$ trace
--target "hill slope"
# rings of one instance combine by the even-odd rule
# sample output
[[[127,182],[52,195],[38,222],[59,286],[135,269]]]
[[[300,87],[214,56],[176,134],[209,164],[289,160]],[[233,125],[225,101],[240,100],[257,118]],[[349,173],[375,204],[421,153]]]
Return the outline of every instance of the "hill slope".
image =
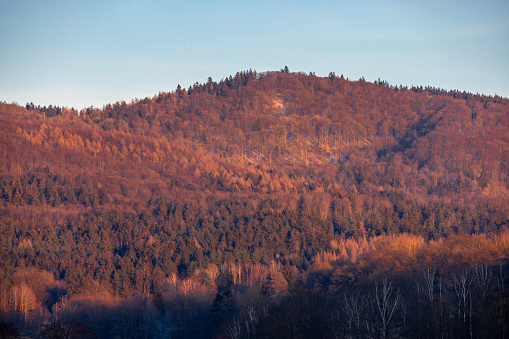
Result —
[[[331,239],[409,232],[433,239],[455,233],[493,232],[506,226],[509,219],[509,106],[506,99],[433,89],[392,87],[383,82],[349,81],[333,75],[327,78],[295,73],[271,72],[261,74],[246,71],[216,83],[210,79],[205,83],[129,103],[120,102],[98,109],[90,108],[78,113],[71,109],[0,104],[0,185],[2,241],[3,270],[11,271],[20,266],[36,266],[52,271],[78,290],[87,287],[87,281],[102,281],[121,293],[148,288],[149,282],[176,271],[184,274],[210,262],[268,262],[277,257],[291,258],[296,264],[327,248]]]

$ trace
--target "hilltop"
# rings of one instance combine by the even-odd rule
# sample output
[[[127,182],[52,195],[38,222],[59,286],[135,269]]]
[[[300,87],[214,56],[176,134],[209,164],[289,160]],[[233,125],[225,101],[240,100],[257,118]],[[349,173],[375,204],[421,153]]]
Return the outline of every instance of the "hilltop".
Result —
[[[3,133],[1,154],[4,204],[27,205],[74,205],[73,201],[38,196],[34,200],[26,188],[19,195],[11,182],[27,180],[41,169],[65,179],[71,187],[86,186],[86,190],[104,197],[98,202],[80,203],[85,206],[114,205],[145,207],[159,198],[178,199],[183,202],[246,198],[255,201],[271,199],[282,200],[295,205],[295,200],[320,200],[317,207],[326,215],[338,205],[350,205],[356,200],[368,200],[377,205],[393,204],[393,196],[418,203],[459,203],[472,206],[491,199],[507,198],[509,166],[509,120],[507,99],[433,89],[393,87],[384,82],[349,81],[332,74],[326,78],[296,73],[273,72],[259,74],[250,70],[216,83],[211,79],[205,83],[129,103],[119,102],[99,109],[91,108],[78,112],[72,109],[53,107],[38,109],[28,103],[26,108],[2,104],[0,113]]]

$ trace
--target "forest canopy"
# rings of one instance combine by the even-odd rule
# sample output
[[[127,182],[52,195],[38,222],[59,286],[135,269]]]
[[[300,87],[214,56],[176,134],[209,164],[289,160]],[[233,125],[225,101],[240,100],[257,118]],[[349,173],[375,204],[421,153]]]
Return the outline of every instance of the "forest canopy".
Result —
[[[391,278],[398,279],[416,269],[416,259],[431,265],[435,250],[441,242],[459,243],[462,255],[443,258],[443,275],[456,273],[456,265],[473,265],[483,260],[486,265],[507,264],[506,230],[509,218],[509,101],[505,98],[432,88],[393,86],[379,79],[374,82],[348,80],[333,73],[326,77],[291,72],[286,68],[278,72],[243,71],[217,82],[212,80],[147,98],[81,110],[55,106],[0,104],[0,227],[1,315],[22,325],[55,315],[54,307],[64,307],[62,296],[77,298],[92,290],[113,303],[137,303],[142,296],[164,296],[167,289],[185,285],[196,293],[219,293],[215,322],[224,324],[234,316],[246,315],[228,303],[234,299],[223,288],[249,281],[267,295],[285,293],[300,279],[300,288],[342,286],[368,289],[367,276],[382,277],[380,267],[399,274]],[[398,244],[409,242],[417,246],[396,263],[402,268],[389,267],[380,253],[403,253]],[[12,294],[30,296],[32,303],[13,302]],[[487,250],[463,250],[476,241]],[[158,297],[165,307],[173,302],[167,297]],[[273,330],[267,322],[259,333]],[[385,246],[373,239],[390,239]]]

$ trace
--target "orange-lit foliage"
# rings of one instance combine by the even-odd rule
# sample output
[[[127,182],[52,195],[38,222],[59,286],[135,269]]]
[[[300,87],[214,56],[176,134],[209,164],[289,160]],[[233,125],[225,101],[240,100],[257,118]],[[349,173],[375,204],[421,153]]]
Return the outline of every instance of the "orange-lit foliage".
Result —
[[[298,73],[249,71],[215,82],[200,84],[128,103],[120,102],[79,112],[69,108],[25,106],[0,103],[0,238],[1,304],[28,321],[45,313],[40,290],[17,277],[26,268],[45,269],[69,294],[69,299],[54,302],[68,310],[80,303],[76,296],[92,290],[116,301],[133,297],[127,308],[150,310],[147,294],[165,293],[160,306],[179,304],[164,291],[176,291],[190,302],[210,302],[210,294],[231,285],[258,286],[266,295],[278,296],[285,292],[299,270],[327,275],[318,285],[354,283],[390,272],[402,276],[407,270],[435,264],[446,270],[458,265],[494,261],[507,254],[508,232],[500,233],[509,222],[509,107],[507,99],[422,87],[409,88],[389,86],[386,82],[351,81],[332,75],[326,78]],[[11,303],[11,292],[27,296],[26,302]],[[122,326],[137,318],[130,312]]]
[[[450,272],[457,268],[466,265],[472,267],[477,264],[482,263],[494,264],[502,261],[509,256],[509,228],[499,233],[488,236],[484,234],[478,235],[455,235],[445,238],[441,238],[436,241],[425,241],[423,237],[409,234],[382,236],[367,238],[340,240],[332,240],[328,251],[320,252],[313,257],[313,269],[318,270],[326,269],[332,271],[337,269],[339,274],[352,274],[347,272],[355,272],[360,269],[365,273],[369,272],[372,277],[379,277],[388,275],[396,277],[418,271],[425,267],[433,267],[445,271]]]

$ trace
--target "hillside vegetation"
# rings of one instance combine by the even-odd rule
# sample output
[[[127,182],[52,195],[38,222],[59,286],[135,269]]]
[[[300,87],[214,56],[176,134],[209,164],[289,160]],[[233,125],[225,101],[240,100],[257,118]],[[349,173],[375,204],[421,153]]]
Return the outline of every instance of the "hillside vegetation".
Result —
[[[242,72],[218,82],[212,80],[148,98],[80,110],[54,106],[46,107],[0,103],[0,285],[1,315],[25,329],[45,319],[57,320],[54,307],[65,309],[65,301],[87,298],[92,289],[112,308],[135,308],[149,300],[158,305],[159,316],[166,314],[177,297],[191,293],[201,301],[211,297],[237,301],[213,314],[198,334],[185,327],[201,316],[194,314],[175,330],[181,336],[208,333],[228,334],[233,320],[249,315],[245,293],[230,286],[257,286],[264,296],[298,293],[344,293],[341,288],[368,289],[375,280],[390,277],[397,284],[431,266],[445,278],[452,292],[458,267],[500,267],[499,279],[507,279],[507,232],[509,214],[509,102],[505,98],[432,88],[392,86],[383,81],[351,81],[332,73],[326,78],[284,71],[280,72]],[[267,321],[248,326],[241,335],[271,333],[275,328]],[[341,330],[353,334],[353,324],[348,328],[328,318],[322,337]],[[273,320],[286,312],[284,299],[275,306]],[[33,296],[33,302],[22,307],[20,290]],[[447,253],[444,243],[457,245],[458,255]],[[447,329],[450,334],[463,327],[452,321]],[[375,332],[359,327],[358,336]],[[477,326],[478,336],[492,330]],[[82,320],[68,309],[68,319]],[[43,289],[34,282],[47,281]],[[406,253],[390,260],[392,253]],[[403,336],[399,323],[393,327]],[[124,325],[135,331],[137,324]],[[460,314],[468,306],[460,303]],[[418,327],[423,319],[414,319]]]

